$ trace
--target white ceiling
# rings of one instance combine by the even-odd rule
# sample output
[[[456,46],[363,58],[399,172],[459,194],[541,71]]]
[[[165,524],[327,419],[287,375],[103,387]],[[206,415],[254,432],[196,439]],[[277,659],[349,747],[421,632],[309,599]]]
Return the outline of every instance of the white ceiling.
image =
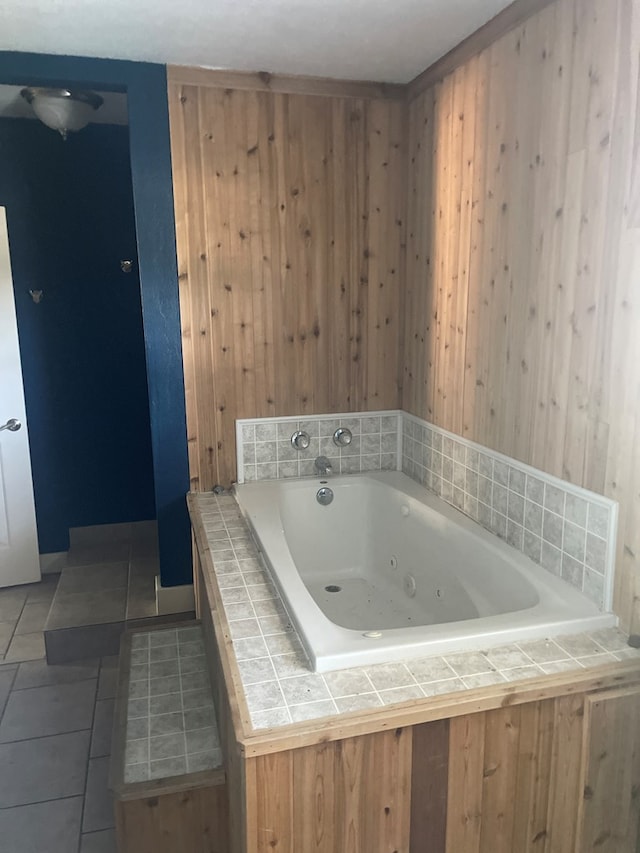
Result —
[[[509,4],[509,0],[181,0],[1,0],[0,50],[8,50],[103,57],[185,65],[406,83]]]

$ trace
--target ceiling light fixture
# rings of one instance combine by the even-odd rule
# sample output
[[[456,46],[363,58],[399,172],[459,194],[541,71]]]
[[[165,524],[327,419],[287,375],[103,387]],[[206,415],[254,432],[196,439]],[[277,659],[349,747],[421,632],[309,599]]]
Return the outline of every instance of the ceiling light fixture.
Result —
[[[51,129],[58,131],[65,140],[69,131],[79,131],[89,123],[93,114],[103,103],[103,98],[95,93],[82,91],[75,91],[64,89],[29,87],[21,90],[22,97],[29,103],[38,119]]]

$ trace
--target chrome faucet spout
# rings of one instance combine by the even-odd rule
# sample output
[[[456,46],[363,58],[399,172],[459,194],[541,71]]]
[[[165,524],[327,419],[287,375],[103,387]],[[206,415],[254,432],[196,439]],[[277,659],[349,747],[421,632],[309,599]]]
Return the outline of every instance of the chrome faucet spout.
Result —
[[[322,476],[326,476],[332,472],[332,466],[329,460],[326,456],[320,456],[315,459],[314,466],[318,474]]]

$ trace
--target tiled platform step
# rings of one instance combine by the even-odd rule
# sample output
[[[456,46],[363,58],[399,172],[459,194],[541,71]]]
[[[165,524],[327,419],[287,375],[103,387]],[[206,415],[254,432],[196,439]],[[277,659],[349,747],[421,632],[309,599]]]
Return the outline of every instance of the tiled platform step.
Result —
[[[199,622],[188,622],[160,628],[126,631],[122,636],[111,763],[110,786],[113,792],[119,853],[228,853],[228,813],[226,782],[202,632]]]
[[[155,577],[158,570],[156,524],[144,522],[130,525],[106,525],[95,528],[82,528],[71,532],[71,545],[45,625],[44,637],[47,659],[50,664],[67,663],[88,657],[118,655],[121,635],[125,628],[144,624],[144,620],[156,618]]]

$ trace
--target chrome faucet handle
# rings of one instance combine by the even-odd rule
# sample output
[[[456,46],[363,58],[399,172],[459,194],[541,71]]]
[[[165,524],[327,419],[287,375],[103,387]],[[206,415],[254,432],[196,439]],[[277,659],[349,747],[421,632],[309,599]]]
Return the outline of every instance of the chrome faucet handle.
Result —
[[[304,431],[297,430],[291,437],[291,443],[293,447],[297,450],[303,450],[307,449],[310,445],[310,438],[309,434]]]
[[[336,429],[333,435],[333,441],[336,446],[340,447],[344,447],[350,445],[352,441],[352,432],[347,428],[340,427]]]

